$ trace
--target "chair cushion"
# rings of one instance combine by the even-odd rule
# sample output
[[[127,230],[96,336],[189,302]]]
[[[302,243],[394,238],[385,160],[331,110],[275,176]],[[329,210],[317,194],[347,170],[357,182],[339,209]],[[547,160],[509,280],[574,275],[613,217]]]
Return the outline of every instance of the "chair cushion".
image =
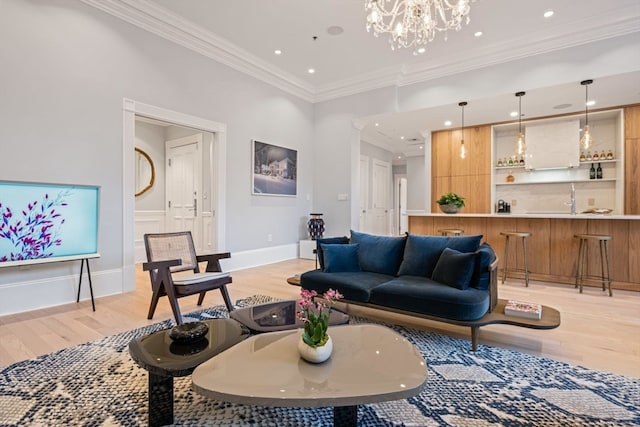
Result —
[[[431,277],[442,252],[446,248],[450,248],[464,253],[471,252],[475,252],[479,247],[483,235],[457,236],[429,236],[408,234],[403,257],[398,274],[399,276],[406,275],[414,276]]]
[[[358,252],[359,244],[320,244],[324,259],[324,272],[356,272],[361,271],[358,258]]]
[[[397,274],[402,259],[405,243],[405,237],[397,237],[374,235],[351,230],[351,243],[359,243],[358,257],[361,270],[365,271],[394,276]]]
[[[213,280],[230,276],[230,272],[202,272],[204,273],[199,273],[180,275],[172,275],[172,280],[174,285],[189,285]]]
[[[316,253],[320,269],[324,269],[324,255],[321,246],[323,244],[349,244],[349,238],[345,236],[339,237],[334,237],[318,239],[316,241]]]
[[[476,269],[476,259],[477,255],[475,252],[467,253],[463,253],[446,247],[442,252],[436,265],[433,272],[432,280],[461,290],[465,290],[469,287],[470,281]]]

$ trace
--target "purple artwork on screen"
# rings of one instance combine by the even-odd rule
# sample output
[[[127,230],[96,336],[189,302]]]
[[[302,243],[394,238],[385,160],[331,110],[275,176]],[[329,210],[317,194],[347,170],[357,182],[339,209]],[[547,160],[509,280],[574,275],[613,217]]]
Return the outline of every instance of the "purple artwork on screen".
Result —
[[[51,248],[62,244],[59,234],[60,229],[65,222],[65,218],[56,209],[65,207],[69,204],[64,200],[71,194],[71,190],[61,190],[55,199],[49,197],[47,192],[41,202],[35,201],[28,203],[26,209],[22,210],[22,216],[15,215],[10,206],[4,206],[0,201],[0,213],[2,217],[0,223],[0,239],[7,239],[16,250],[7,255],[0,256],[0,262],[21,260],[46,258],[52,256]]]

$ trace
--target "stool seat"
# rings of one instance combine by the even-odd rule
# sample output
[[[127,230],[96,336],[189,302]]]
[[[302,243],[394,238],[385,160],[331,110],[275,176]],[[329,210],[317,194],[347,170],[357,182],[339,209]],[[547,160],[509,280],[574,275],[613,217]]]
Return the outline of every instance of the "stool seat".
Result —
[[[612,236],[608,235],[585,234],[575,234],[574,237],[576,238],[588,240],[598,240],[607,241],[612,240]]]
[[[512,271],[516,271],[524,273],[525,284],[528,288],[529,282],[529,274],[527,258],[526,247],[526,238],[531,237],[532,233],[528,232],[518,231],[503,231],[499,234],[505,237],[505,241],[504,262],[502,278],[502,285],[505,282],[508,270],[508,259],[509,241],[511,237],[518,238],[522,238],[522,247],[523,253],[524,269],[513,268]]]
[[[464,230],[460,229],[439,229],[437,230],[442,236],[446,236],[450,235],[455,236],[459,236],[463,234]]]
[[[500,232],[500,234],[504,236],[519,237],[525,238],[526,237],[531,237],[532,234],[529,232],[506,231],[505,231],[504,232]]]
[[[612,240],[612,235],[590,234],[575,234],[573,237],[579,239],[579,244],[578,257],[576,269],[576,278],[575,287],[579,288],[579,292],[583,293],[583,283],[586,281],[600,281],[602,284],[602,290],[605,291],[608,287],[609,296],[612,296],[610,272],[608,257],[608,241]],[[595,241],[599,243],[600,261],[600,265],[601,275],[599,276],[586,274],[587,264],[587,249],[589,241]]]

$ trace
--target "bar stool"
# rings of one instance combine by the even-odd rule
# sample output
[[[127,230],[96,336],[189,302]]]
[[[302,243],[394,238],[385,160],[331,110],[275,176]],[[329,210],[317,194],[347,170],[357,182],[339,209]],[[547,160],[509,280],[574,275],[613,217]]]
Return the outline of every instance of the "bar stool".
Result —
[[[463,234],[464,230],[460,229],[438,229],[437,231],[443,236],[459,236]]]
[[[527,260],[526,243],[526,238],[531,237],[532,234],[529,232],[505,231],[499,234],[505,236],[504,264],[502,278],[502,285],[505,282],[508,269],[508,252],[510,237],[518,238],[517,237],[523,238],[522,239],[523,259],[524,263],[524,269],[513,268],[512,271],[518,271],[524,273],[525,283],[528,288],[529,282],[529,273]]]
[[[608,235],[584,234],[577,234],[573,236],[580,240],[577,265],[576,270],[576,280],[575,287],[578,288],[581,294],[583,291],[583,283],[585,280],[592,281],[601,281],[603,292],[605,289],[605,282],[607,282],[609,296],[612,296],[610,273],[608,258],[608,241],[612,240],[612,236]],[[601,276],[585,274],[586,266],[588,241],[597,241],[599,244],[601,266]],[[606,276],[605,273],[605,266],[606,268]]]

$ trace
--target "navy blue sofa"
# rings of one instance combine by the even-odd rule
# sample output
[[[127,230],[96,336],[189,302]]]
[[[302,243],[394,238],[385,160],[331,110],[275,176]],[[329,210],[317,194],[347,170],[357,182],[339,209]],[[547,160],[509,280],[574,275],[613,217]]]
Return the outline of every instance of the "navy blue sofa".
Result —
[[[351,236],[317,239],[317,252],[319,269],[303,273],[299,279],[302,288],[323,293],[330,288],[337,290],[345,296],[343,302],[362,305],[472,327],[472,337],[475,343],[478,321],[493,310],[497,303],[497,258],[491,246],[486,243],[481,244],[482,235],[464,236],[429,236],[410,234],[401,237],[381,236],[351,231]]]

